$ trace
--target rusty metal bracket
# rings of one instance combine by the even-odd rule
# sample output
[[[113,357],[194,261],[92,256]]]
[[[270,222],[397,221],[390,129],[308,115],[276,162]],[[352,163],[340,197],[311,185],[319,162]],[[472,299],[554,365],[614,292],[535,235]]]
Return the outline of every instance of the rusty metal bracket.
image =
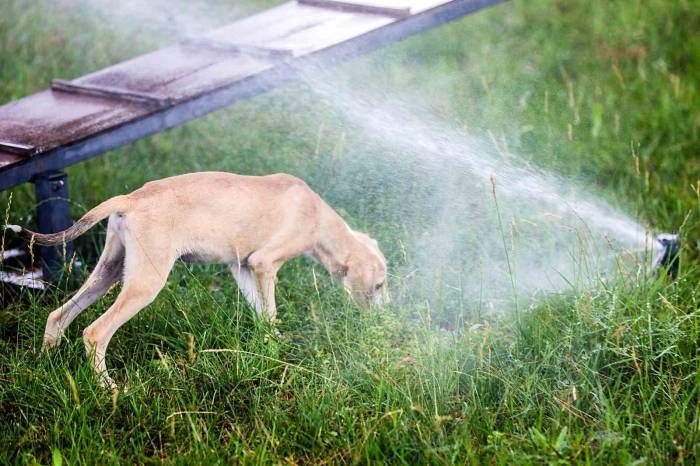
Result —
[[[298,4],[343,11],[348,12],[372,14],[394,17],[395,18],[404,18],[411,15],[410,7],[394,7],[378,5],[367,3],[358,3],[350,1],[334,0],[297,0]]]
[[[13,154],[17,155],[28,156],[32,156],[38,150],[35,146],[7,141],[0,140],[0,150]]]
[[[155,96],[151,94],[144,93],[105,86],[78,83],[59,79],[53,79],[50,87],[54,91],[76,94],[94,96],[127,101],[154,106],[161,108],[172,106],[175,100],[167,97]]]
[[[246,55],[265,59],[282,60],[294,57],[293,50],[288,49],[261,47],[252,45],[231,43],[207,38],[189,38],[181,41],[180,44],[183,46],[197,48],[203,48],[217,52],[228,53],[238,55]]]

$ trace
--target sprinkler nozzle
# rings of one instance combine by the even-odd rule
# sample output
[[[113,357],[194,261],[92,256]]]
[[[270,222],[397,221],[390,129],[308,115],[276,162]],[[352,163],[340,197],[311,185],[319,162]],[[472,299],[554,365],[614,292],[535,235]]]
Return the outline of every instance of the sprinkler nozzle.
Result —
[[[676,234],[663,233],[656,236],[655,241],[659,252],[654,267],[657,273],[661,273],[666,272],[673,281],[677,276],[679,267],[680,239]]]

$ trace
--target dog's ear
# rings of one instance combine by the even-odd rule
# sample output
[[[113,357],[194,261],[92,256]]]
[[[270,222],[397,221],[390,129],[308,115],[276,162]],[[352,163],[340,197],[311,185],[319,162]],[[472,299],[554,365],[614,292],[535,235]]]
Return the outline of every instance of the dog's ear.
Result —
[[[333,273],[333,276],[338,280],[342,280],[347,275],[348,271],[348,266],[344,264],[339,264],[336,268]]]

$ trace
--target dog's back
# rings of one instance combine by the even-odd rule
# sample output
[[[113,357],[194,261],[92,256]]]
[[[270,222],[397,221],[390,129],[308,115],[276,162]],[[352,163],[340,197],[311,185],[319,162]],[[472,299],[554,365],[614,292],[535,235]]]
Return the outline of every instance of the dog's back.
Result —
[[[245,257],[285,229],[293,229],[296,235],[303,235],[309,239],[309,247],[314,242],[318,220],[318,203],[320,199],[303,181],[290,175],[278,174],[258,177],[237,175],[223,172],[202,172],[176,176],[148,183],[127,196],[130,201],[130,207],[119,220],[129,229],[138,230],[143,234],[161,237],[163,242],[169,242],[181,254],[196,252],[206,255],[216,262],[227,262],[232,257]]]

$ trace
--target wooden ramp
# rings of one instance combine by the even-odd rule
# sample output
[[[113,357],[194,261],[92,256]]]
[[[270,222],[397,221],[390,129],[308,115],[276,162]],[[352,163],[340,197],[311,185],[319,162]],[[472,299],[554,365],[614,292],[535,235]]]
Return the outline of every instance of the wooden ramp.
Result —
[[[310,66],[325,66],[375,49],[501,1],[497,0],[300,0],[287,3],[240,20],[205,35],[130,60],[70,81],[55,79],[47,90],[0,107],[0,191],[31,180],[38,173],[60,169],[149,135],[159,132],[260,93],[291,79],[301,70]]]

